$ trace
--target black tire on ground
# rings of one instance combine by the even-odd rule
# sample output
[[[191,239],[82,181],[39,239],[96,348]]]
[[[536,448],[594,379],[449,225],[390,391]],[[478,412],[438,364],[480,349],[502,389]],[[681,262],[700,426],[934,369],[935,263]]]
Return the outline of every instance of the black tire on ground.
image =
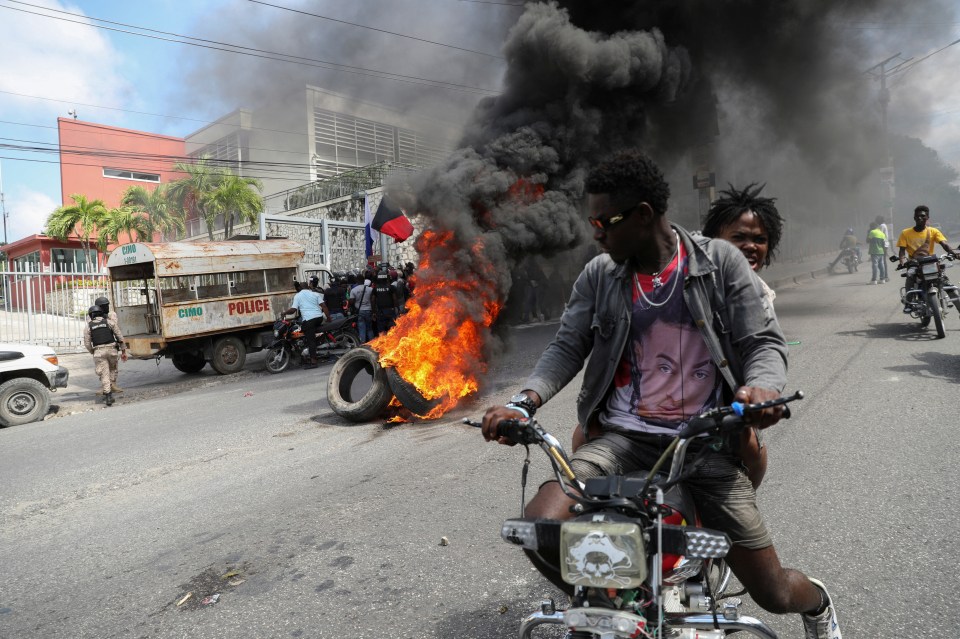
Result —
[[[175,368],[181,372],[191,374],[200,372],[206,366],[206,361],[201,352],[195,351],[174,354],[171,359]]]
[[[291,359],[291,355],[290,350],[281,343],[267,349],[265,360],[265,367],[268,372],[276,374],[284,371],[289,366]]]
[[[350,329],[345,329],[336,337],[336,342],[337,348],[346,349],[351,349],[360,346],[361,344],[358,333]]]
[[[8,426],[19,425],[41,420],[49,412],[50,402],[49,391],[45,385],[38,381],[30,378],[14,378],[0,385],[0,426]]]
[[[851,275],[857,271],[857,267],[856,262],[852,261],[848,263],[848,271]]]
[[[941,307],[937,290],[931,290],[928,294],[928,306],[933,318],[938,338],[945,338],[945,331]]]
[[[377,353],[368,347],[362,346],[348,351],[334,364],[329,373],[327,389],[327,397],[329,405],[338,415],[355,422],[371,421],[384,412],[393,397],[384,369],[379,365]],[[354,380],[361,373],[369,374],[372,378],[372,385],[362,397],[354,399],[351,391]]]
[[[213,354],[211,362],[211,366],[220,374],[231,374],[241,371],[244,365],[246,356],[246,349],[242,341],[235,337],[227,336],[219,339],[213,344]]]
[[[391,390],[403,406],[418,416],[424,416],[428,414],[440,403],[440,399],[428,400],[410,383],[400,376],[394,367],[387,368],[387,378],[389,382]]]

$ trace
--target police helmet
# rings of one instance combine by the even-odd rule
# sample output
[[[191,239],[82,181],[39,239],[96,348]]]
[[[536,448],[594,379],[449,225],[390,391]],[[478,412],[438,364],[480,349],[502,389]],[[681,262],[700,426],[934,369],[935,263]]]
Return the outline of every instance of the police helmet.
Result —
[[[109,301],[108,298],[104,297],[99,297],[93,302],[97,306],[105,306],[109,305]]]
[[[94,305],[88,309],[88,314],[91,319],[98,317],[103,317],[105,314],[103,310],[100,306]]]

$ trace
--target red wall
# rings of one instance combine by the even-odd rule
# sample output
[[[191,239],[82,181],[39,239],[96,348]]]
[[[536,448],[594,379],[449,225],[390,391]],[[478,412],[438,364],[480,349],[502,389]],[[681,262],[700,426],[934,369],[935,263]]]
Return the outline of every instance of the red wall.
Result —
[[[79,193],[90,199],[102,199],[109,209],[118,206],[123,192],[132,185],[139,185],[151,191],[158,183],[108,177],[103,176],[104,168],[160,174],[160,183],[167,183],[184,175],[172,171],[174,163],[183,159],[186,154],[184,139],[102,125],[66,118],[58,118],[60,150],[62,203],[72,205],[71,195]]]

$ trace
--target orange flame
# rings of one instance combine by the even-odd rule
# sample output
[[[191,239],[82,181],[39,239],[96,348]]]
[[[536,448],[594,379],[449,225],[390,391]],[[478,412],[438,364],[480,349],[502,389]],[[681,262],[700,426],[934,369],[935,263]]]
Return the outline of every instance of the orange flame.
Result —
[[[478,240],[470,249],[475,263],[483,265],[473,281],[417,278],[415,296],[408,301],[406,313],[400,316],[391,331],[371,341],[370,345],[380,356],[380,364],[385,367],[395,367],[398,374],[417,389],[426,400],[438,400],[437,405],[422,418],[438,418],[452,408],[464,397],[479,390],[479,376],[486,372],[483,350],[490,328],[503,307],[496,294],[496,270],[482,252],[482,242]],[[432,249],[453,243],[453,234],[425,231],[420,240],[421,255],[420,272],[429,273]],[[464,304],[465,298],[473,303]]]

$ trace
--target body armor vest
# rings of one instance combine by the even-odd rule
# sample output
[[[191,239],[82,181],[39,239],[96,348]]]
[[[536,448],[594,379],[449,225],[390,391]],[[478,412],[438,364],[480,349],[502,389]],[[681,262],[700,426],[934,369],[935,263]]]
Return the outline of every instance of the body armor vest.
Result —
[[[99,318],[89,322],[91,334],[91,342],[95,347],[97,346],[116,343],[116,339],[113,331],[107,323],[106,318]]]

